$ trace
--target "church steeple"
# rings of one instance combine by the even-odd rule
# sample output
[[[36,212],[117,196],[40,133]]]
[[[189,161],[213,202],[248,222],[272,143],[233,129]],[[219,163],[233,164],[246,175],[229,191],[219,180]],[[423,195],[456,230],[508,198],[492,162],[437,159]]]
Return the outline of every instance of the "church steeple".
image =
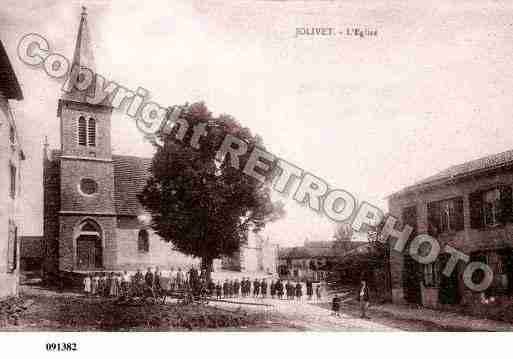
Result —
[[[78,81],[80,81],[77,71],[81,68],[86,68],[92,71],[93,76],[96,70],[93,51],[87,21],[87,10],[84,5],[82,8],[81,18],[78,30],[72,63],[71,65],[70,80],[68,83],[68,91],[65,91],[62,99],[80,102],[86,102],[86,95],[94,93],[94,76],[93,77],[91,85],[86,91],[79,91],[74,84]]]

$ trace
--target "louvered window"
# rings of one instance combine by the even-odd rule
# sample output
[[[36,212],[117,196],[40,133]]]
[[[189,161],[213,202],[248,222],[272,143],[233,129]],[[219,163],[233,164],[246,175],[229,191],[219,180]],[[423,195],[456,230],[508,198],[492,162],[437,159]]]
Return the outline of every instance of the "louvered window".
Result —
[[[93,117],[88,120],[82,116],[78,119],[78,144],[82,146],[86,146],[95,147],[96,145],[96,121]]]
[[[96,120],[93,118],[89,118],[88,127],[88,145],[93,147],[96,146]]]
[[[78,144],[84,146],[88,145],[87,144],[87,129],[86,120],[84,117],[80,117],[78,121]]]
[[[14,222],[10,220],[8,230],[8,242],[7,255],[8,253],[7,268],[8,272],[11,273],[15,271],[17,266],[17,228]]]

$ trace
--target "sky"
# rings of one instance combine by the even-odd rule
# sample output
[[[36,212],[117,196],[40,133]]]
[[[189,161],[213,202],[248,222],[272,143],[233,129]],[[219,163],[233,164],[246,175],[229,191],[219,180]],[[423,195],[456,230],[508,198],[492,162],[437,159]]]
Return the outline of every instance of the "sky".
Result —
[[[452,165],[513,148],[513,138],[506,134],[513,131],[513,75],[513,3],[505,1],[433,1],[429,2],[369,1],[238,1],[77,1],[62,0],[38,1],[3,0],[0,12],[0,38],[6,47],[24,94],[24,100],[12,103],[26,156],[22,184],[24,221],[21,231],[23,235],[40,235],[42,231],[42,150],[45,135],[52,148],[60,148],[59,123],[56,112],[61,83],[48,77],[41,67],[28,67],[16,55],[17,43],[27,33],[38,33],[48,40],[52,50],[71,59],[82,5],[88,8],[88,21],[98,73],[133,90],[140,86],[148,90],[153,100],[164,106],[202,101],[216,114],[229,113],[264,138],[265,146],[276,155],[327,181],[331,187],[343,189],[386,210],[386,196],[414,182]],[[268,226],[264,233],[282,246],[303,244],[304,240],[331,240],[336,224],[286,197],[286,218]],[[115,153],[151,157],[152,149],[130,118],[120,112],[113,115],[112,142]],[[333,27],[341,31],[356,27],[377,30],[377,36],[364,38],[343,36],[296,37],[296,27]]]

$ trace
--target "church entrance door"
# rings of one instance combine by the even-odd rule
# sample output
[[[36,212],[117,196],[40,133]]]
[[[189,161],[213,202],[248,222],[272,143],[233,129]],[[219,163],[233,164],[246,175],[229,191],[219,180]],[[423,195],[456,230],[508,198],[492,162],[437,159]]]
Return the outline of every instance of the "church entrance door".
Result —
[[[77,266],[79,270],[88,270],[101,269],[102,265],[102,253],[101,240],[98,236],[92,235],[81,235],[77,240]]]

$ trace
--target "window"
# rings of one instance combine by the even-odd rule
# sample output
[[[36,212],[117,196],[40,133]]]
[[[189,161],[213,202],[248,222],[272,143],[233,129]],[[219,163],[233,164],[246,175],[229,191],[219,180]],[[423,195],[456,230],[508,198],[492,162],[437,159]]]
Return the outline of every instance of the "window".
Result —
[[[8,245],[8,263],[7,270],[11,273],[15,271],[17,267],[17,228],[14,222],[10,220],[9,222]]]
[[[92,179],[88,178],[82,178],[80,182],[80,192],[82,192],[82,194],[88,195],[92,195],[98,192],[98,186],[96,182]]]
[[[512,190],[510,186],[506,185],[502,185],[483,191],[479,191],[469,194],[470,217],[471,227],[472,228],[494,227],[511,221],[512,217]]]
[[[499,224],[500,222],[499,218],[500,214],[501,205],[500,200],[500,192],[498,188],[490,190],[483,193],[483,218],[485,226],[494,226]]]
[[[144,230],[140,230],[138,236],[138,251],[141,252],[149,252],[149,236],[148,231],[143,229]]]
[[[16,168],[14,165],[10,164],[9,166],[10,170],[10,197],[14,199],[16,196],[16,177],[17,173]]]
[[[84,146],[96,147],[96,120],[93,118],[89,118],[88,122],[82,115],[78,121],[78,141],[79,145]]]
[[[436,264],[434,261],[433,263],[425,264],[423,268],[424,280],[424,286],[427,287],[436,287],[438,282],[437,275],[437,271]]]
[[[87,129],[86,120],[84,117],[80,117],[78,123],[78,141],[79,145],[86,146],[87,142]]]
[[[464,229],[463,206],[463,198],[460,197],[428,203],[428,219],[430,230],[434,236],[440,233],[448,233],[458,231]]]
[[[88,127],[88,145],[92,147],[96,146],[96,120],[93,118],[89,118]]]

